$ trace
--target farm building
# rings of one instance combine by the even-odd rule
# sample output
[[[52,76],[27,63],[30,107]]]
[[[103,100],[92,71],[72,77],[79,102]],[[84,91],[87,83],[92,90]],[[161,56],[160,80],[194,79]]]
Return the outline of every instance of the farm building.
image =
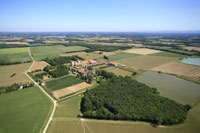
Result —
[[[118,66],[120,64],[116,62],[110,62],[107,64],[114,66]]]
[[[93,60],[94,59],[91,59],[87,60],[80,61],[80,60],[75,61],[71,61],[71,65],[74,66],[81,66],[79,65],[85,66],[89,64],[93,64],[93,65],[97,64],[97,61]]]

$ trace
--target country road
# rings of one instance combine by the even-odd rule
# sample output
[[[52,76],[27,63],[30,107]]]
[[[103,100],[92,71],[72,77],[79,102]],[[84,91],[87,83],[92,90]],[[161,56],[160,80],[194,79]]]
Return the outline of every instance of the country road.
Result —
[[[35,62],[35,61],[31,54],[30,47],[29,50],[29,55],[31,58],[33,62],[29,68],[27,72],[25,72],[26,76],[32,81],[33,81],[35,85],[39,87],[44,93],[44,94],[48,96],[53,103],[53,109],[51,114],[46,125],[45,126],[44,131],[43,129],[43,133],[47,133],[46,132],[50,123],[53,118],[55,111],[57,103],[57,101],[55,100],[45,91],[44,90],[41,86],[30,77],[27,73],[28,72],[30,72],[32,67]]]

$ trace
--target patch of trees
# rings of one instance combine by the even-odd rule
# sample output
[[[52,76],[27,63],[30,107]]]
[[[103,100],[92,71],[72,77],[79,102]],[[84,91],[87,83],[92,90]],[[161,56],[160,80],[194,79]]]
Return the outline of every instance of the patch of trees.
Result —
[[[49,64],[53,66],[60,65],[67,63],[70,63],[71,61],[82,60],[82,58],[77,56],[68,56],[64,57],[60,56],[62,57],[57,57],[50,59],[48,58],[44,59],[45,61],[49,63]]]
[[[10,62],[6,60],[0,60],[0,65],[12,65],[24,63],[29,63],[33,61],[18,62],[20,61],[13,62]]]
[[[24,47],[28,47],[28,45],[20,44],[1,44],[0,47],[0,49],[7,48],[11,48]]]
[[[65,44],[65,46],[80,46],[90,48],[83,51],[87,52],[102,51],[109,52],[119,50],[124,50],[132,48],[131,46],[112,46],[114,45],[110,46],[112,45],[107,45],[93,44],[79,43],[67,43],[69,44]]]
[[[135,80],[130,77],[118,77],[112,73],[104,71],[99,71],[96,73],[105,79],[103,81],[101,78],[100,85],[95,88],[85,92],[85,94],[81,102],[81,112],[83,113],[83,117],[90,118],[116,120],[125,120],[142,121],[151,122],[155,124],[171,125],[172,124],[181,123],[185,120],[187,115],[187,112],[190,108],[189,104],[185,106],[167,98],[160,96],[160,95],[156,88],[152,88]]]
[[[34,84],[33,83],[23,84],[19,84],[15,83],[10,86],[1,86],[0,89],[0,95],[3,94],[10,92],[19,90],[20,88],[23,89],[34,86]]]
[[[49,71],[49,74],[54,78],[56,78],[67,75],[69,74],[68,69],[68,67],[63,65],[59,66],[57,66],[57,69],[52,71]]]

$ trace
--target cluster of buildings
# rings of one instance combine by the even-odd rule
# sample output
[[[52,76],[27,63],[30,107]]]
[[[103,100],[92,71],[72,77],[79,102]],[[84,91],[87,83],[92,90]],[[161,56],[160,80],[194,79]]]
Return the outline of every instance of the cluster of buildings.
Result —
[[[92,59],[88,60],[82,60],[84,61],[79,60],[75,61],[71,61],[71,67],[69,68],[70,70],[71,71],[75,74],[81,74],[85,76],[90,72],[93,72],[91,73],[95,74],[95,70],[89,70],[88,71],[87,66],[96,65],[97,63],[98,62]]]
[[[125,67],[125,65],[123,64],[118,63],[118,62],[111,61],[107,63],[112,66],[121,66]]]

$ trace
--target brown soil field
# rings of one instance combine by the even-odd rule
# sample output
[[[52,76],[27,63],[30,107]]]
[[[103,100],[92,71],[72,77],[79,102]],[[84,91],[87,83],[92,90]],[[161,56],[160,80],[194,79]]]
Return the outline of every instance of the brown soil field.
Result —
[[[93,85],[84,82],[83,83],[77,84],[66,88],[54,91],[53,90],[53,95],[58,99],[63,96],[67,95],[71,93],[73,93],[77,91],[81,90],[88,87],[92,86]]]
[[[160,66],[153,68],[152,70],[156,71],[160,71],[166,73],[175,74],[188,77],[193,77],[200,78],[200,68],[199,66],[195,66],[182,63],[176,62],[172,62],[170,63],[164,64]]]
[[[39,62],[36,61],[31,68],[31,71],[38,70],[38,69],[42,69],[46,66],[48,66],[46,65],[50,66],[47,62],[43,61],[37,61]]]
[[[192,50],[200,51],[200,47],[185,47],[183,48],[191,51]]]
[[[9,65],[0,67],[0,86],[6,86],[16,83],[23,83],[30,82],[29,78],[25,75],[25,71],[28,70],[29,66],[30,68],[31,63],[27,63],[25,64]],[[15,74],[14,76],[10,76],[14,74]]]
[[[178,58],[176,57],[171,57],[151,56],[146,55],[144,56],[139,56],[127,58],[121,59],[116,61],[123,64],[134,69],[151,69],[153,68],[161,65],[164,64],[178,60]]]
[[[129,49],[124,51],[124,52],[137,54],[146,55],[160,52],[162,51],[150,49],[144,48],[132,48],[134,49]]]
[[[118,75],[125,76],[130,76],[133,74],[131,72],[123,70],[119,68],[114,67],[110,67],[103,69],[109,72],[111,72],[117,75],[118,77]]]

